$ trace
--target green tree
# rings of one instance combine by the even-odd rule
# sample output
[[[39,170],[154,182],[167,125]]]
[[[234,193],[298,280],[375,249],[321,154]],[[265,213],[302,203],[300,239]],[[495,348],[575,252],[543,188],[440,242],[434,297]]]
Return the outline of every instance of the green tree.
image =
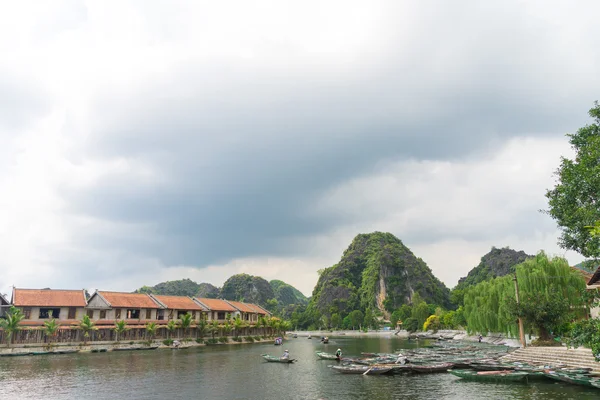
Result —
[[[435,332],[439,329],[441,324],[439,315],[432,314],[434,315],[430,315],[424,323],[423,326],[423,331],[426,331],[431,330]]]
[[[128,328],[127,329],[127,324],[125,320],[121,320],[115,322],[114,330],[116,335],[116,341],[118,342],[120,339],[122,334],[126,332]]]
[[[6,333],[7,346],[11,347],[10,346],[13,337],[15,333],[22,329],[19,325],[22,320],[24,319],[24,315],[20,309],[19,309],[12,306],[7,313],[5,319],[0,319],[0,326]]]
[[[411,333],[416,332],[419,328],[419,323],[416,318],[410,317],[403,321],[403,328],[407,331]]]
[[[200,338],[203,339],[206,333],[207,333],[208,327],[207,321],[205,319],[201,318],[198,322],[196,326],[197,333]]]
[[[147,334],[151,341],[156,335],[156,334],[158,326],[155,322],[151,322],[147,324],[145,328]]]
[[[338,313],[334,313],[331,317],[331,321],[330,321],[332,328],[337,329],[341,326],[342,321],[340,316]]]
[[[177,324],[172,320],[171,320],[167,323],[166,328],[168,332],[168,338],[170,339],[177,328]]]
[[[215,337],[215,334],[219,331],[220,327],[220,326],[217,320],[212,320],[210,324],[209,325],[209,330],[212,336],[213,341]]]
[[[56,337],[58,332],[59,326],[55,319],[51,319],[53,320],[46,321],[44,322],[44,326],[43,328],[44,334],[48,337],[50,344],[52,343],[54,338]]]
[[[188,333],[188,330],[191,326],[193,321],[193,317],[191,313],[187,313],[183,315],[182,315],[179,321],[179,324],[183,330],[184,334],[184,338],[186,333]]]
[[[600,258],[600,236],[594,234],[596,225],[600,219],[600,105],[596,101],[593,108],[588,113],[594,119],[594,123],[581,128],[574,134],[568,134],[570,144],[576,154],[574,160],[562,157],[560,166],[555,173],[559,180],[554,188],[546,191],[549,207],[548,214],[556,221],[562,232],[559,241],[559,245],[564,248],[576,251],[588,258]]]
[[[360,326],[364,319],[364,315],[363,314],[360,310],[355,310],[350,313],[350,320],[352,328],[353,329],[360,328]]]
[[[374,318],[372,310],[369,308],[368,308],[365,313],[363,324],[363,325],[365,329],[372,328],[374,324]]]
[[[80,329],[83,331],[84,342],[84,346],[86,343],[86,339],[90,337],[90,332],[92,332],[98,329],[88,315],[84,315],[79,324]]]
[[[398,317],[400,321],[403,321],[408,318],[411,317],[412,313],[412,308],[410,305],[404,304],[398,309]]]
[[[422,327],[429,315],[431,315],[429,307],[427,303],[423,301],[417,305],[413,307],[412,314],[412,318],[415,318],[418,322],[418,327]]]
[[[245,324],[243,320],[241,319],[239,315],[234,319],[233,323],[234,333],[234,337],[238,338],[241,331],[245,326]]]

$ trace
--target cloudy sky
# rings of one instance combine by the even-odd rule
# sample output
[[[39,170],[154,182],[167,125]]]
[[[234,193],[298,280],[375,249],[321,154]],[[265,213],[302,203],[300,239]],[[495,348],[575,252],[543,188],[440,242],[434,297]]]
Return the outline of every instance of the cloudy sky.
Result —
[[[552,186],[560,157],[572,155],[565,135],[590,122],[587,112],[600,97],[600,1],[585,1],[289,1],[54,1],[50,2],[2,1],[0,12],[0,292],[9,293],[10,286],[126,290],[184,277],[220,285],[230,275],[243,272],[288,281],[309,296],[317,279],[317,270],[335,264],[355,234],[379,230],[393,232],[451,288],[494,246],[564,255],[574,264],[582,257],[558,248],[556,223],[538,211],[546,207],[544,191]]]

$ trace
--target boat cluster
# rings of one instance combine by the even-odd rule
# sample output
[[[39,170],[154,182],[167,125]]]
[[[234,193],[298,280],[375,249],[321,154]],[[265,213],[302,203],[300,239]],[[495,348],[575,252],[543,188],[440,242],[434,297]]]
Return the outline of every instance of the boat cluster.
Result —
[[[497,360],[508,351],[507,347],[482,344],[446,343],[435,343],[430,346],[412,349],[403,349],[401,353],[363,353],[359,356],[352,357],[346,356],[339,360],[340,364],[331,366],[332,370],[345,374],[381,375],[386,374],[408,374],[441,373],[448,372],[460,378],[479,381],[513,382],[549,379],[589,387],[600,388],[600,377],[594,376],[590,368],[568,368],[562,365],[551,365],[536,366],[520,363],[505,363]],[[328,360],[338,360],[334,354],[322,352],[317,352],[318,358]]]

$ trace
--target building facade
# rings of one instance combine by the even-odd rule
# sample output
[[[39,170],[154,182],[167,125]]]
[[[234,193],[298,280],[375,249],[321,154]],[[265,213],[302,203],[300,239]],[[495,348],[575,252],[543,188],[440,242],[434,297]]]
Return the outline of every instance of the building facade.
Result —
[[[178,296],[156,295],[151,294],[150,297],[163,307],[164,311],[161,316],[157,320],[162,321],[179,320],[184,315],[188,313],[192,315],[193,320],[197,322],[201,319],[207,320],[209,310],[191,298],[186,296]]]
[[[24,316],[22,323],[24,325],[41,325],[48,320],[55,319],[61,324],[74,324],[84,316],[86,304],[86,296],[84,290],[63,290],[41,289],[27,289],[13,288],[11,303],[23,312]]]
[[[144,324],[150,322],[157,322],[165,319],[165,310],[164,306],[160,304],[147,294],[118,292],[100,291],[96,291],[90,298],[86,307],[86,314],[99,325],[112,324],[116,321],[125,320],[128,325],[137,324]]]

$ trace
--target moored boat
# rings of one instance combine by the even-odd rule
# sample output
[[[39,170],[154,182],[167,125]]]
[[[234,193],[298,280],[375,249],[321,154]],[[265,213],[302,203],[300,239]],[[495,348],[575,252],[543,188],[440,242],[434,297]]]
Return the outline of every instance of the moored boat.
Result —
[[[528,372],[516,371],[484,371],[462,370],[453,370],[451,369],[447,371],[462,379],[478,381],[501,382],[516,382],[525,380],[528,376]]]
[[[445,372],[454,366],[454,364],[450,362],[442,363],[423,365],[410,365],[410,369],[414,372],[421,373],[430,373]]]
[[[593,378],[587,375],[579,374],[575,374],[563,372],[560,372],[552,370],[547,370],[549,371],[544,371],[544,376],[554,380],[568,383],[581,386],[592,387],[592,383],[598,380],[597,378]]]
[[[262,354],[261,356],[268,362],[288,363],[292,363],[296,361],[295,359],[284,359],[277,357],[272,356],[267,354]]]
[[[374,375],[380,375],[388,373],[392,371],[392,368],[388,367],[370,366],[366,366],[351,365],[347,366],[333,366],[332,368],[338,372],[345,374],[353,374]]]

